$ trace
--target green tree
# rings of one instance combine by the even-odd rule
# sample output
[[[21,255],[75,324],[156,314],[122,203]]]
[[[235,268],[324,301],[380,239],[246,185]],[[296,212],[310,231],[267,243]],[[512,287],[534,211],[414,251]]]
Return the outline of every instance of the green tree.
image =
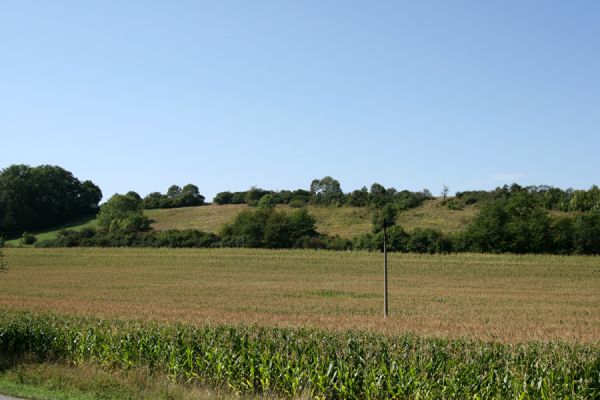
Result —
[[[22,237],[21,242],[26,245],[32,245],[37,241],[37,237],[33,234],[27,231],[23,233]]]
[[[575,251],[580,254],[600,254],[600,211],[595,211],[578,217],[577,218],[575,223],[574,236],[574,243]]]
[[[397,216],[397,211],[395,207],[391,204],[387,204],[381,208],[377,208],[373,210],[372,215],[372,219],[373,229],[374,233],[384,230],[384,231],[391,226],[395,225]]]
[[[214,197],[213,202],[218,205],[231,204],[233,199],[233,195],[230,191],[226,191],[224,192],[220,192]]]
[[[263,196],[262,197],[258,202],[258,207],[269,208],[274,207],[276,204],[275,199],[272,194],[267,194]]]
[[[316,222],[315,218],[311,216],[306,208],[302,208],[293,212],[289,215],[289,224],[291,225],[290,234],[290,240],[294,245],[303,238],[309,237],[313,237],[317,235],[316,226]]]
[[[131,194],[124,195],[116,194],[109,199],[107,203],[102,206],[97,217],[97,221],[99,228],[110,232],[117,231],[125,231],[129,232],[138,231],[146,231],[150,229],[150,221],[147,216],[143,215],[142,206],[142,199]]]
[[[173,200],[179,197],[181,193],[182,189],[177,185],[171,185],[168,189],[166,195],[169,198]]]
[[[310,188],[311,194],[316,203],[321,204],[333,204],[342,200],[344,195],[339,182],[330,176],[327,176],[321,179],[314,179],[311,183]]]
[[[177,200],[177,207],[184,207],[199,206],[204,204],[205,197],[200,194],[199,189],[196,185],[188,184],[183,187],[179,196]]]
[[[553,221],[551,229],[552,235],[552,252],[560,254],[571,254],[574,250],[574,223],[573,218],[563,217]]]
[[[31,167],[27,165],[13,165],[0,171],[0,233],[14,237],[19,236],[25,231],[34,231],[57,226],[81,217],[96,214],[98,207],[98,203],[102,196],[100,189],[90,181],[81,182],[70,172],[58,166],[44,165],[36,167]]]

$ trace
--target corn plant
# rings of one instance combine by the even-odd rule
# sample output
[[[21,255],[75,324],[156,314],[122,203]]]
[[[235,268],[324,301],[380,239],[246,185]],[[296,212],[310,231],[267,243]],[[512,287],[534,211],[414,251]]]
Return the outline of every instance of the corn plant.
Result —
[[[487,399],[501,398],[530,399],[600,399],[600,343],[585,344],[532,342],[515,345],[464,339],[423,338],[409,335],[395,337],[363,332],[334,333],[310,329],[291,329],[248,326],[209,326],[165,325],[119,321],[109,321],[20,312],[0,311],[0,355],[25,354],[42,361],[63,360],[75,363],[92,362],[111,368],[127,368],[143,366],[165,373],[177,380],[231,388],[235,392],[254,393],[269,392],[288,397],[303,397],[337,399],[385,399],[389,398],[458,399],[470,398]]]

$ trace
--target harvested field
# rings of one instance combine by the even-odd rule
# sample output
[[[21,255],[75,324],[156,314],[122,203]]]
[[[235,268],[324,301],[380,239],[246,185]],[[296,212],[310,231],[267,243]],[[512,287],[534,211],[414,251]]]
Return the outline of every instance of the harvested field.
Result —
[[[381,316],[381,255],[372,253],[287,250],[213,249],[194,250],[144,249],[4,249],[10,272],[0,275],[0,307],[130,319],[191,322],[197,324],[235,323],[305,327],[310,326],[333,330],[362,329],[391,334],[410,332],[425,336],[468,337],[506,342],[519,342],[532,340],[597,341],[600,335],[600,257],[578,257],[459,254],[439,255],[392,254],[390,258],[390,318],[384,321]]]

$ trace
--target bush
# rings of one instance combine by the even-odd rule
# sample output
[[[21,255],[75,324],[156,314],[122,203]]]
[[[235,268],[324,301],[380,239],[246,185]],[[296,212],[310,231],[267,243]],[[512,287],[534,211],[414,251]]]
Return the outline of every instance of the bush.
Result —
[[[408,241],[407,248],[409,252],[434,254],[435,253],[447,253],[452,251],[452,244],[450,240],[444,237],[442,233],[433,229],[421,229],[417,228],[412,232]]]
[[[448,209],[456,211],[459,211],[464,209],[464,205],[458,200],[456,198],[454,199],[450,199],[445,201],[445,204]]]
[[[37,237],[33,234],[28,232],[24,232],[22,236],[22,243],[26,245],[32,245],[37,241]]]
[[[226,225],[221,233],[222,245],[228,247],[252,247],[275,248],[291,248],[297,246],[300,238],[316,236],[315,221],[305,208],[299,209],[290,213],[275,209],[270,206],[263,206],[253,210],[245,210],[239,213],[231,224]]]
[[[589,214],[579,216],[576,220],[574,226],[574,244],[575,252],[579,254],[600,254],[600,212],[595,211]]]
[[[305,206],[306,204],[306,202],[300,199],[294,199],[289,202],[289,207],[294,208],[301,208]]]

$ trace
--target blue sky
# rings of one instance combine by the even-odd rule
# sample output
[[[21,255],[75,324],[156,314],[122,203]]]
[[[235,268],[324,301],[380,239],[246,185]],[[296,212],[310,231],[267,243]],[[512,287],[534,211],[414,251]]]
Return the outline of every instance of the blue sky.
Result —
[[[269,189],[307,188],[312,179],[332,174],[346,192],[376,182],[399,189],[430,189],[435,195],[447,184],[452,191],[493,187],[513,182],[583,188],[600,183],[600,1],[211,1],[0,1],[0,168],[15,163],[61,165],[82,179],[91,179],[101,187],[105,196],[134,189],[143,195],[153,191],[165,191],[170,184],[196,183],[209,200],[220,190],[244,190],[254,185]]]

